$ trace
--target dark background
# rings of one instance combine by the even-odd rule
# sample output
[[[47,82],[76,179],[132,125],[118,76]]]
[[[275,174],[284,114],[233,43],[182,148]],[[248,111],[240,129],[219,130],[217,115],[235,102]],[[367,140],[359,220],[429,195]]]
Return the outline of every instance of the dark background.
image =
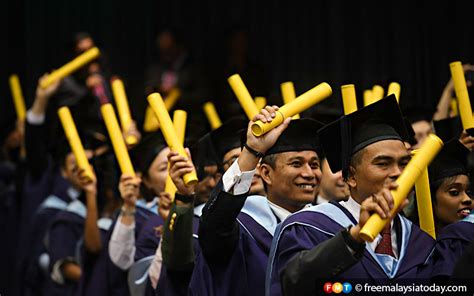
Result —
[[[363,90],[379,83],[386,88],[391,80],[401,83],[401,105],[403,109],[417,105],[435,106],[450,75],[449,63],[456,60],[473,63],[473,1],[467,1],[305,1],[260,1],[254,0],[214,1],[206,0],[194,1],[172,0],[168,1],[136,0],[89,0],[75,1],[53,0],[49,1],[16,0],[1,2],[0,20],[7,51],[0,60],[1,78],[0,107],[4,118],[8,112],[14,117],[8,83],[8,74],[19,73],[28,107],[32,102],[35,85],[41,74],[65,63],[70,57],[72,35],[79,31],[88,31],[107,55],[113,72],[125,78],[133,113],[144,104],[143,83],[145,69],[156,54],[155,40],[158,32],[167,25],[178,25],[185,29],[190,38],[191,50],[198,59],[208,65],[219,63],[222,57],[222,32],[231,25],[240,24],[248,29],[251,58],[263,66],[271,83],[271,93],[265,94],[271,101],[279,103],[279,83],[289,80],[293,80],[298,94],[323,81],[327,81],[332,86],[334,94],[323,106],[315,107],[323,111],[342,112],[340,101],[340,85],[354,82],[361,101]]]

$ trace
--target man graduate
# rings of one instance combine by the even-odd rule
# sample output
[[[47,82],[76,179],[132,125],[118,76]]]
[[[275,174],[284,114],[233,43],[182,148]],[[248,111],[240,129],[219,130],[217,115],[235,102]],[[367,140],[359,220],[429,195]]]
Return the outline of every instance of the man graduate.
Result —
[[[348,200],[339,203],[333,202],[308,208],[293,215],[284,221],[274,239],[269,266],[267,284],[267,295],[314,295],[322,291],[324,282],[334,280],[340,281],[357,279],[374,283],[381,281],[406,278],[413,279],[421,277],[420,269],[432,250],[434,243],[432,238],[399,214],[389,217],[393,202],[393,197],[389,191],[398,187],[395,182],[411,158],[403,142],[407,134],[395,96],[392,95],[386,98],[346,116],[326,126],[318,132],[325,154],[332,170],[337,171],[342,169],[344,177],[349,186],[351,195]],[[386,228],[372,243],[365,243],[359,234],[360,230],[372,213],[378,213],[382,218],[390,217],[391,221]],[[407,205],[406,200],[398,210]]]
[[[315,131],[320,127],[319,122],[309,119],[291,121],[287,119],[279,126],[263,136],[258,138],[253,135],[250,128],[252,122],[248,126],[244,147],[239,157],[226,172],[204,208],[199,229],[199,241],[202,251],[196,258],[196,264],[190,286],[190,293],[200,295],[263,295],[264,291],[265,274],[272,238],[278,223],[283,220],[291,213],[303,208],[314,200],[316,187],[319,183],[321,175],[317,151],[318,145]],[[260,196],[249,196],[252,177],[262,156],[260,173],[265,185],[267,198]],[[267,106],[253,120],[271,121],[278,107]]]

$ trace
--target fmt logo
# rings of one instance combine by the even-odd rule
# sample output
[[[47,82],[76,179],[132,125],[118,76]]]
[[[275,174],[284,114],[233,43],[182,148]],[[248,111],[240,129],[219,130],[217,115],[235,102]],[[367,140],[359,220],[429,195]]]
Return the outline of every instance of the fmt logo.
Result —
[[[345,294],[347,294],[351,292],[352,290],[352,286],[350,283],[346,282],[342,284],[339,282],[332,283],[328,282],[324,284],[323,289],[325,293],[329,294],[333,293],[338,294],[342,292]]]

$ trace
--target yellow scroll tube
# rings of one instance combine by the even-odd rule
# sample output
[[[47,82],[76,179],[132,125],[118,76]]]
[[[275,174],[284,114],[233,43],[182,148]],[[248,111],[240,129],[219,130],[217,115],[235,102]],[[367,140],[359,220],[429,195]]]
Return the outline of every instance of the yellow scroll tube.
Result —
[[[341,90],[343,103],[344,113],[346,115],[354,112],[357,111],[357,105],[355,87],[353,84],[347,84],[349,85],[345,85],[341,86]]]
[[[267,101],[265,97],[257,96],[259,97],[255,97],[255,103],[258,109],[259,110],[263,109],[267,105]]]
[[[441,149],[443,145],[443,141],[433,134],[430,134],[422,145],[418,152],[410,161],[396,182],[400,186],[395,190],[391,191],[394,201],[394,206],[391,212],[391,216],[393,216],[406,197],[421,174],[427,167]],[[360,231],[360,236],[366,241],[372,242],[385,226],[389,219],[383,219],[376,213],[370,217]]]
[[[144,131],[147,132],[153,132],[158,130],[159,129],[159,125],[158,121],[155,116],[153,111],[150,106],[147,106],[145,116],[143,127]]]
[[[155,114],[158,119],[163,135],[167,143],[171,150],[177,152],[184,157],[188,157],[184,149],[183,144],[179,140],[178,136],[173,126],[173,124],[160,94],[158,93],[152,93],[147,98],[149,103]],[[183,176],[183,179],[186,185],[194,184],[198,182],[197,176],[195,172],[191,172]]]
[[[372,90],[365,90],[363,93],[364,107],[365,107],[375,102],[376,100],[373,99],[373,94]]]
[[[296,99],[296,94],[293,82],[289,81],[280,84],[280,87],[282,94],[284,104],[287,104],[291,102]],[[299,119],[301,115],[297,114],[292,117],[294,119]]]
[[[99,57],[100,53],[99,48],[95,47],[88,50],[77,57],[60,68],[52,72],[40,83],[40,87],[44,89],[56,81],[68,76],[90,62],[98,57]]]
[[[150,106],[147,106],[143,127],[144,131],[147,132],[153,132],[158,130],[159,128],[159,124],[157,119],[153,111]],[[176,88],[175,88],[170,91],[168,95],[165,99],[165,105],[167,110],[170,111],[174,106],[179,98],[181,94],[180,90]]]
[[[10,76],[9,81],[11,91],[15,108],[18,120],[22,121],[25,119],[26,115],[26,109],[23,95],[18,76],[15,74]]]
[[[173,116],[173,123],[178,139],[182,145],[184,144],[185,134],[187,116],[187,112],[183,110],[175,110]]]
[[[165,107],[166,105],[166,110],[170,111],[174,106],[178,100],[181,94],[180,90],[176,88],[173,88],[168,94],[165,99],[164,101]]]
[[[396,97],[398,103],[399,101],[399,100],[401,88],[400,84],[396,82],[391,82],[393,83],[390,83],[388,88],[387,95],[394,94]]]
[[[113,79],[111,84],[113,93],[115,100],[120,121],[122,127],[122,131],[126,133],[130,128],[132,121],[128,102],[123,83],[121,79],[116,78]],[[126,137],[127,144],[132,145],[136,144],[139,140],[134,136],[131,135]]]
[[[456,96],[458,101],[459,111],[462,123],[464,130],[466,130],[474,128],[474,120],[472,115],[472,111],[465,79],[463,68],[460,61],[450,63],[451,74],[453,79]]]
[[[122,133],[120,128],[113,108],[111,104],[108,103],[101,106],[101,113],[105,123],[114,149],[115,155],[118,161],[122,174],[127,174],[135,177],[135,172],[130,159],[129,154],[124,141]]]
[[[176,132],[176,133],[181,144],[184,144],[187,114],[185,111],[181,110],[176,110],[175,112],[174,110],[173,121],[174,128]],[[168,176],[165,185],[165,192],[169,193],[171,197],[171,201],[174,201],[175,194],[177,190],[177,189],[174,183],[169,175]]]
[[[275,127],[279,125],[287,118],[304,111],[308,109],[331,95],[332,91],[331,87],[327,83],[323,82],[310,90],[304,93],[297,98],[293,101],[281,107],[276,112],[276,117],[269,123],[264,123],[259,120],[252,124],[252,131],[255,136],[260,136],[266,133]]]
[[[379,85],[374,85],[372,89],[372,96],[373,102],[375,102],[383,98],[384,94],[384,88]]]
[[[240,104],[247,116],[249,120],[252,120],[254,116],[258,114],[259,110],[257,107],[248,90],[244,84],[241,78],[238,74],[234,74],[227,79]]]
[[[212,129],[213,130],[217,129],[218,128],[222,125],[222,123],[219,117],[215,107],[213,103],[211,102],[207,102],[203,105],[203,109],[209,122]]]
[[[84,169],[86,177],[92,180],[95,178],[84,150],[82,143],[80,139],[74,122],[72,116],[68,107],[61,107],[58,111],[58,115],[60,119],[62,125],[72,151],[75,157],[77,164],[79,168]]]
[[[415,183],[416,196],[420,226],[421,229],[427,233],[434,239],[436,239],[435,228],[430,189],[428,171],[427,169],[424,169]],[[418,151],[416,150],[412,152],[415,156]]]

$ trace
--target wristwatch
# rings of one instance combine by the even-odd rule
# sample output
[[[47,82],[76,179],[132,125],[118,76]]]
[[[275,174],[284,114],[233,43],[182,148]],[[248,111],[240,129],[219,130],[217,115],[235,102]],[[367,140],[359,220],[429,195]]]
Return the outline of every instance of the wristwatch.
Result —
[[[266,155],[265,154],[257,151],[248,146],[246,142],[244,145],[244,146],[247,150],[257,158],[262,158]]]
[[[192,203],[194,200],[196,196],[195,192],[189,195],[182,195],[178,193],[175,194],[175,199],[180,201],[184,203]]]

